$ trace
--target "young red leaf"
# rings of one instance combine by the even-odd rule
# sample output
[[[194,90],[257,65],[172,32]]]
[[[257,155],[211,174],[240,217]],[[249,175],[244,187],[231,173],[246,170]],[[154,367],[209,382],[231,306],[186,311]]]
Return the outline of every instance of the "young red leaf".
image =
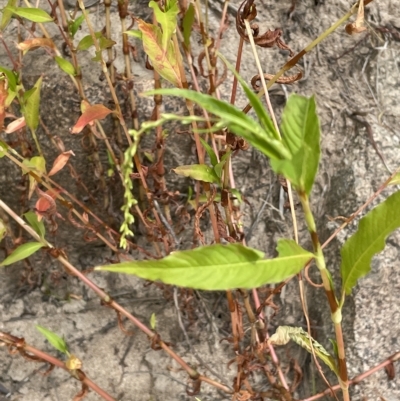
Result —
[[[26,124],[25,117],[20,117],[9,124],[5,130],[5,133],[9,134],[17,131],[26,126]]]
[[[51,176],[55,174],[63,168],[68,161],[71,155],[75,156],[75,155],[72,150],[62,153],[56,158],[50,171],[47,176]]]
[[[17,48],[22,51],[24,55],[25,54],[30,50],[41,47],[46,47],[54,50],[55,48],[54,42],[51,39],[47,38],[35,38],[31,39],[28,39],[21,43],[17,44]]]
[[[104,119],[108,114],[112,113],[112,111],[101,104],[97,104],[86,107],[83,113],[80,117],[77,122],[71,130],[71,134],[76,134],[80,133],[87,124],[93,124],[95,119],[96,120]]]

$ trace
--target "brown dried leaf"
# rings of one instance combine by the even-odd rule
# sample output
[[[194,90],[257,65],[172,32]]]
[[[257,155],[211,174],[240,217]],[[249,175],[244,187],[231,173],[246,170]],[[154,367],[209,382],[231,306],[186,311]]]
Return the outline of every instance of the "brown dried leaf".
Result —
[[[360,33],[366,30],[366,28],[364,25],[364,0],[360,0],[359,3],[357,17],[355,22],[350,24],[347,24],[345,28],[346,33],[350,35],[352,35]]]
[[[77,122],[71,130],[70,132],[73,134],[77,134],[81,132],[86,125],[94,123],[94,120],[98,120],[103,119],[112,112],[112,111],[101,104],[94,105],[82,105],[83,110],[84,109],[83,113],[80,117]]]
[[[65,166],[69,159],[71,155],[75,156],[75,155],[72,150],[69,150],[69,151],[61,153],[55,160],[51,169],[49,173],[48,172],[48,176],[52,176],[58,172]]]
[[[30,50],[41,47],[46,47],[54,50],[55,48],[54,42],[51,39],[47,38],[34,38],[32,39],[28,39],[16,45],[19,50],[23,51],[23,55],[24,54]]]

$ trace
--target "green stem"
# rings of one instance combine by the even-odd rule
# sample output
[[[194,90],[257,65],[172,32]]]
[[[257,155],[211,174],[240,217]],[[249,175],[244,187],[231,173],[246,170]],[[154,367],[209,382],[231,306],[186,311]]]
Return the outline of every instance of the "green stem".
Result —
[[[350,401],[350,398],[348,390],[349,384],[346,361],[343,335],[341,323],[342,319],[341,307],[335,295],[333,282],[330,274],[326,267],[325,260],[320,242],[317,234],[315,221],[311,210],[308,196],[304,192],[299,194],[300,199],[305,216],[306,223],[312,239],[314,250],[316,264],[320,272],[326,295],[327,296],[331,312],[331,317],[334,324],[338,353],[339,383],[341,387],[344,401]]]

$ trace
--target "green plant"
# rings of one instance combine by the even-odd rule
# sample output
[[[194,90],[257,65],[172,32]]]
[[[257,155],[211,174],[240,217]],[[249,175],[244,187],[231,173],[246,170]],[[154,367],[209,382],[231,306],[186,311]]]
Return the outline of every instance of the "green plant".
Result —
[[[80,97],[80,116],[70,130],[71,135],[85,134],[94,150],[91,159],[99,187],[104,194],[102,216],[98,214],[51,177],[66,167],[89,199],[92,195],[74,169],[70,159],[75,154],[50,134],[49,139],[57,148],[58,154],[47,173],[48,158],[37,132],[47,126],[39,119],[43,76],[29,90],[25,89],[19,64],[10,56],[12,67],[0,66],[0,126],[6,134],[19,134],[19,142],[0,141],[0,155],[21,169],[26,188],[26,201],[35,195],[37,200],[33,211],[17,213],[0,199],[0,207],[36,240],[21,244],[16,239],[0,267],[38,256],[51,256],[98,295],[103,303],[116,311],[120,328],[122,314],[138,327],[150,338],[152,348],[165,350],[189,375],[196,393],[203,381],[239,399],[259,396],[293,401],[293,392],[280,366],[273,347],[293,341],[312,354],[321,375],[326,380],[323,369],[318,365],[318,358],[336,375],[345,401],[350,400],[348,376],[342,325],[342,313],[345,300],[361,277],[369,273],[372,256],[384,249],[386,237],[400,226],[400,218],[397,212],[400,194],[395,192],[360,219],[358,231],[346,241],[341,250],[341,289],[335,289],[331,266],[327,266],[310,199],[320,160],[320,130],[316,98],[293,94],[288,98],[279,125],[267,92],[273,83],[295,83],[302,74],[282,78],[283,73],[297,66],[300,59],[355,13],[358,19],[346,29],[353,34],[363,31],[364,8],[371,0],[360,1],[341,19],[297,55],[282,41],[280,29],[259,35],[255,27],[250,25],[258,13],[253,0],[244,0],[236,14],[236,28],[239,35],[239,50],[245,41],[251,44],[258,73],[251,81],[261,83],[250,88],[239,73],[242,51],[238,52],[236,65],[232,67],[221,53],[220,45],[224,16],[217,37],[211,38],[200,2],[196,0],[189,4],[175,0],[148,3],[153,12],[153,23],[136,18],[138,29],[127,29],[128,1],[118,2],[125,73],[118,75],[113,61],[116,42],[111,37],[110,1],[105,1],[105,30],[96,31],[82,0],[74,14],[47,12],[26,2],[27,7],[17,7],[16,1],[10,0],[2,13],[0,28],[3,33],[11,20],[16,20],[32,35],[18,44],[21,59],[28,52],[40,47],[70,79]],[[94,268],[98,271],[132,274],[144,279],[196,290],[225,291],[232,320],[232,344],[237,356],[237,374],[234,387],[202,375],[185,361],[161,338],[153,312],[149,328],[69,262],[64,250],[56,248],[46,238],[45,222],[54,236],[57,232],[57,219],[65,219],[57,209],[61,204],[67,212],[67,219],[72,226],[101,241],[115,254],[115,263]],[[244,150],[249,144],[267,158],[274,173],[283,176],[293,219],[294,238],[280,239],[277,244],[277,258],[266,258],[263,251],[246,246],[239,206],[243,202],[242,195],[235,186],[232,162],[236,153]],[[164,154],[171,122],[189,126],[196,148],[197,163],[174,166],[173,173],[194,180],[187,199],[178,206],[188,215],[190,206],[194,208],[192,249],[180,249],[177,218],[170,212],[175,200],[166,178]],[[300,296],[308,326],[306,331],[299,327],[282,326],[270,337],[266,327],[257,288],[277,282],[281,288],[294,277],[298,277]],[[317,266],[326,295],[336,336],[332,354],[312,337],[304,296],[303,269],[312,262]],[[81,361],[69,353],[65,342],[55,334],[39,326],[40,330],[54,347],[68,357],[66,361],[61,361],[26,344],[24,339],[0,332],[0,342],[8,347],[65,369],[82,384],[81,397],[85,395],[88,386],[110,401],[114,398],[89,381],[81,369]],[[110,91],[111,105],[88,103],[79,56],[85,52],[92,52],[92,63],[98,63]],[[134,97],[131,66],[132,46],[127,37],[139,38],[153,70],[155,89]],[[290,59],[276,75],[265,74],[257,55],[256,46],[266,48],[277,47],[290,52]],[[116,179],[123,194],[122,221],[119,231],[107,223],[112,204],[111,186]],[[249,361],[262,365],[271,390],[268,394],[260,394],[249,385]],[[202,48],[199,58],[200,73],[208,82],[208,94],[201,90],[193,63],[192,35],[196,25],[201,38]],[[300,239],[304,246],[299,245],[292,187],[298,196],[313,249],[307,250],[307,238]],[[187,115],[163,113],[160,106],[167,95],[185,100]],[[155,109],[147,121],[139,121],[136,102],[153,95]],[[62,33],[64,45],[70,52],[69,56],[59,50],[43,24],[56,24]],[[229,70],[234,77],[230,102],[221,100],[218,87]],[[251,347],[244,349],[240,346],[245,340],[238,298],[242,303],[251,327]],[[399,173],[394,172],[376,193],[342,227],[348,224],[389,185],[397,185]],[[145,249],[134,242],[135,221],[140,223],[150,247]],[[234,106],[238,82],[250,104],[242,110]],[[213,239],[205,238],[199,219],[208,210]],[[0,240],[12,232],[12,225],[0,219]],[[124,112],[118,88],[121,81],[131,112]],[[154,149],[142,148],[141,140],[154,132]],[[135,249],[147,260],[132,260],[127,251]],[[26,20],[39,25],[43,38],[27,25]],[[100,143],[107,156],[107,169],[101,164]],[[87,27],[87,34],[79,41],[75,38],[81,27]],[[110,134],[104,122],[112,119]],[[28,152],[31,138],[34,144],[34,152]],[[255,309],[249,299],[249,288],[252,292]],[[5,117],[14,119],[5,127]],[[256,118],[248,115],[250,109],[254,110]]]

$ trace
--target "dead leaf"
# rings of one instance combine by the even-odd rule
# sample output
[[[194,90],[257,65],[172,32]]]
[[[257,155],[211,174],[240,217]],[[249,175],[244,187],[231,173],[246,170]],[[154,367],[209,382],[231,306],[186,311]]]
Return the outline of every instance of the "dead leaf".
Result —
[[[49,209],[53,206],[51,201],[49,197],[53,198],[54,200],[61,191],[57,189],[50,189],[43,193],[47,196],[40,196],[35,205],[35,212],[38,218],[38,222],[42,219],[44,214],[49,211]]]
[[[103,119],[109,114],[113,112],[101,104],[91,105],[87,106],[82,104],[83,113],[80,117],[77,122],[71,130],[70,132],[73,134],[77,134],[81,132],[86,125],[90,124],[94,124],[94,121],[97,120]]]
[[[23,116],[10,123],[5,130],[5,133],[9,134],[17,131],[21,129],[26,126],[26,124],[25,117]]]
[[[49,173],[48,172],[48,176],[52,176],[58,172],[65,166],[69,159],[71,155],[75,156],[75,155],[72,150],[70,150],[60,154],[55,160],[51,169]]]
[[[366,28],[364,25],[364,0],[360,0],[359,3],[357,17],[355,22],[350,24],[347,24],[345,28],[346,33],[350,35],[352,35],[360,33],[366,30]]]
[[[25,54],[30,50],[41,47],[46,47],[54,50],[55,49],[55,45],[53,41],[51,39],[47,38],[34,38],[32,39],[28,39],[23,42],[20,43],[15,46]]]

